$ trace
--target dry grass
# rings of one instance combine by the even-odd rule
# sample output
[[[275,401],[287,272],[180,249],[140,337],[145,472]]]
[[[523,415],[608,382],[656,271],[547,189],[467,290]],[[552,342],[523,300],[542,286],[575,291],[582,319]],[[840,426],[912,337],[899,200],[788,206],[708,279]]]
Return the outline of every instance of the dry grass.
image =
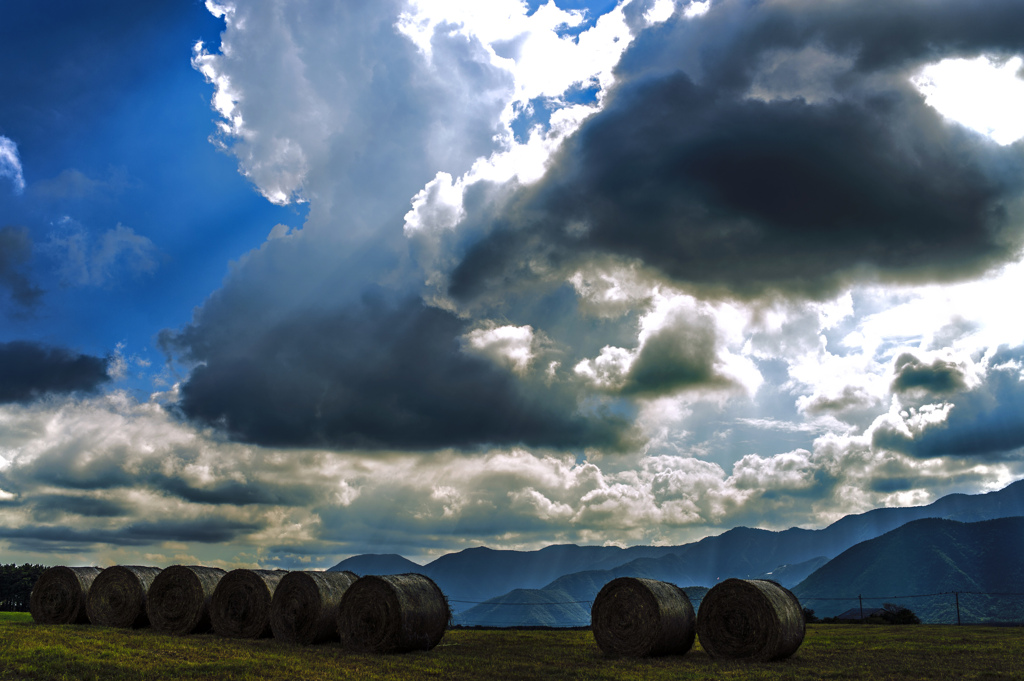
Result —
[[[686,655],[644,659],[608,658],[601,653],[589,631],[451,631],[433,651],[394,655],[349,654],[336,643],[307,648],[268,640],[225,639],[211,634],[182,637],[159,634],[150,630],[132,630],[70,625],[36,626],[26,614],[1,614],[0,619],[0,679],[119,681],[133,679],[179,681],[211,678],[242,681],[302,678],[310,681],[350,679],[744,679],[1018,679],[1024,666],[1024,629],[995,627],[810,625],[804,644],[792,657],[778,662],[752,663],[713,660],[697,646]]]

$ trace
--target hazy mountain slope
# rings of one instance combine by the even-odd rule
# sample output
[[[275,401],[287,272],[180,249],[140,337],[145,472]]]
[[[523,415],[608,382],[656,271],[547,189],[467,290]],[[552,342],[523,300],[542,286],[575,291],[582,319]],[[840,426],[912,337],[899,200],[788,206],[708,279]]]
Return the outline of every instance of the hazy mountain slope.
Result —
[[[522,589],[514,591],[474,607],[456,616],[455,623],[470,626],[491,626],[496,627],[519,626],[547,626],[558,627],[589,626],[591,609],[593,597],[582,599],[576,593],[570,593],[558,588],[528,590]],[[701,587],[683,587],[695,609],[708,589]]]
[[[955,494],[946,496],[927,506],[877,509],[861,514],[847,516],[820,530],[805,530],[797,528],[776,532],[740,527],[672,551],[692,564],[691,571],[696,578],[695,583],[709,586],[724,578],[732,576],[752,576],[772,571],[780,565],[801,563],[822,556],[832,558],[855,544],[884,534],[909,522],[924,518],[944,518],[969,522],[1011,516],[1024,516],[1024,481],[1018,481],[999,491],[978,495]]]
[[[678,556],[670,555],[658,559],[648,558],[641,558],[609,570],[597,570],[577,572],[562,576],[545,586],[545,590],[557,590],[566,592],[575,600],[592,601],[603,586],[613,579],[626,576],[653,579],[670,582],[681,586],[693,584],[691,576],[685,572],[686,565]]]
[[[948,592],[1022,592],[1024,588],[1024,517],[1014,517],[970,523],[941,519],[925,519],[914,521],[881,536],[855,545],[826,564],[793,589],[804,605],[813,609],[820,616],[831,616],[858,605],[857,595],[882,598],[865,598],[864,607],[879,607],[883,602],[895,602],[914,610],[925,622],[956,622],[955,596],[947,594],[925,598],[895,598],[891,597]],[[1024,618],[1024,598],[965,595],[960,596],[961,616],[965,622],[1019,620]],[[853,597],[842,602],[817,598]]]
[[[770,571],[757,575],[751,575],[752,578],[773,580],[784,586],[791,589],[828,562],[828,557],[820,556],[803,562],[791,565],[782,565]]]
[[[586,626],[590,624],[590,603],[576,603],[570,595],[561,590],[535,589],[516,589],[508,593],[473,607],[456,616],[455,623],[470,626],[551,626],[555,627]]]
[[[607,559],[624,551],[618,547],[581,547],[573,545],[555,545],[534,552],[500,551],[481,547],[443,556],[423,567],[422,573],[434,579],[450,598],[473,601],[482,601],[514,589],[536,589],[542,587],[561,575],[584,569],[597,560]]]

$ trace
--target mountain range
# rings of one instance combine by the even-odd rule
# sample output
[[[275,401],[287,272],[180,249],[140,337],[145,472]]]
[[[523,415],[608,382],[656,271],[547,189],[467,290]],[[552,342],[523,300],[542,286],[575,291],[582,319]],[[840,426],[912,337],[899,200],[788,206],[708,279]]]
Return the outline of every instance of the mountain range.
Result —
[[[913,523],[927,518],[965,523],[1024,516],[1024,481],[1018,481],[999,491],[976,495],[952,494],[926,506],[876,509],[865,513],[847,516],[820,530],[792,528],[780,532],[741,527],[682,546],[588,547],[557,545],[530,552],[497,550],[479,547],[448,554],[422,566],[394,554],[366,554],[343,560],[330,570],[349,570],[359,575],[416,572],[430,576],[448,596],[457,622],[495,626],[521,625],[576,626],[589,622],[589,605],[603,584],[618,576],[649,577],[685,587],[693,600],[720,580],[729,577],[773,579],[808,599],[811,607],[826,617],[853,606],[848,602],[824,601],[825,595],[848,596],[856,582],[859,594],[874,590],[900,595],[959,590],[990,591],[994,588],[925,588],[926,579],[913,589],[892,591],[879,569],[868,570],[861,553],[849,551],[865,543],[882,555],[894,547],[884,542],[875,550],[872,542],[910,524],[909,532],[923,535],[919,542],[900,535],[907,547],[916,547],[931,560],[936,555],[955,556],[956,570],[972,576],[990,558],[983,548],[961,543],[962,552],[942,553],[942,542],[954,542],[952,530],[929,539],[932,525]],[[849,578],[858,568],[846,566],[857,558],[868,581],[853,582]],[[925,602],[930,617],[950,619],[938,600],[934,608]],[[984,617],[992,608],[981,603],[971,616]],[[976,584],[996,584],[987,577],[975,579]],[[993,532],[1011,532],[1010,525],[997,527]],[[1008,539],[1024,544],[1019,534]],[[945,578],[936,568],[936,581]],[[842,574],[843,578],[820,577]],[[878,557],[877,565],[888,564]]]
[[[865,609],[881,607],[887,601],[912,609],[925,622],[956,622],[958,603],[962,622],[996,621],[1021,622],[1024,618],[1024,516],[967,523],[935,518],[913,521],[881,536],[855,545],[816,571],[793,589],[803,606],[812,608],[819,617],[834,616],[852,607],[859,607],[861,595]],[[845,600],[835,600],[843,596],[853,596]]]

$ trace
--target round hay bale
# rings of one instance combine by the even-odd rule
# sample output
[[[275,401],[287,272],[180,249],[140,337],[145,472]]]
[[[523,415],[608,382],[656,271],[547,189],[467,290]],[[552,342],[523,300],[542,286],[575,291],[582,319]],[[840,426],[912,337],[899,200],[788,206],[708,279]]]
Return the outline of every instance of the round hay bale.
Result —
[[[692,646],[695,636],[695,614],[689,599],[683,590],[674,584],[645,578],[621,577],[606,583],[594,600],[591,611],[592,631],[596,642],[605,654],[614,656],[645,657],[686,654]]]
[[[210,605],[210,616],[214,631],[221,636],[235,638],[263,638],[272,636],[270,624],[270,612],[273,595],[278,584],[285,575],[286,571],[272,570],[234,569],[221,578],[214,591]]]
[[[285,642],[303,644],[315,644],[338,639],[337,622],[339,604],[344,593],[356,581],[357,576],[350,572],[312,571],[292,571],[280,580],[272,600],[270,622],[274,637]]]
[[[224,570],[213,567],[174,565],[163,570],[154,580],[149,590],[147,601],[147,613],[152,627],[162,633],[180,635],[208,632],[212,627],[210,616],[210,604],[214,590],[222,577],[226,574]]]
[[[711,657],[763,661],[777,660],[789,657],[798,649],[804,639],[805,625],[801,606],[796,596],[776,582],[765,580],[726,579],[709,590],[703,599],[697,617],[697,633],[702,647]]]
[[[440,642],[449,623],[451,615],[447,598],[430,578],[418,573],[381,576],[364,576],[351,585],[342,598],[338,613],[338,629],[342,645],[359,652],[394,653],[432,649]]]
[[[105,569],[97,576],[90,587],[87,602],[87,612],[89,620],[93,625],[127,628],[141,628],[149,625],[146,609],[147,594],[153,581],[161,572],[160,568],[141,566],[113,566]]]
[[[84,624],[89,622],[87,611],[87,597],[89,589],[95,579],[101,572],[101,568],[56,566],[45,570],[38,579],[30,595],[30,612],[34,621],[38,624]]]

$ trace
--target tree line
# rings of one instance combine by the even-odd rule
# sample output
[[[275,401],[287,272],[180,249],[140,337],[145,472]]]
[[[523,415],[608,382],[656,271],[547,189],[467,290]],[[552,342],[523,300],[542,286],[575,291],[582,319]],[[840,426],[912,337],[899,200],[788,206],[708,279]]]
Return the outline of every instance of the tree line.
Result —
[[[13,564],[6,564],[0,565],[0,611],[13,612],[29,612],[31,592],[41,574],[46,570],[47,566],[26,563],[20,566]]]

